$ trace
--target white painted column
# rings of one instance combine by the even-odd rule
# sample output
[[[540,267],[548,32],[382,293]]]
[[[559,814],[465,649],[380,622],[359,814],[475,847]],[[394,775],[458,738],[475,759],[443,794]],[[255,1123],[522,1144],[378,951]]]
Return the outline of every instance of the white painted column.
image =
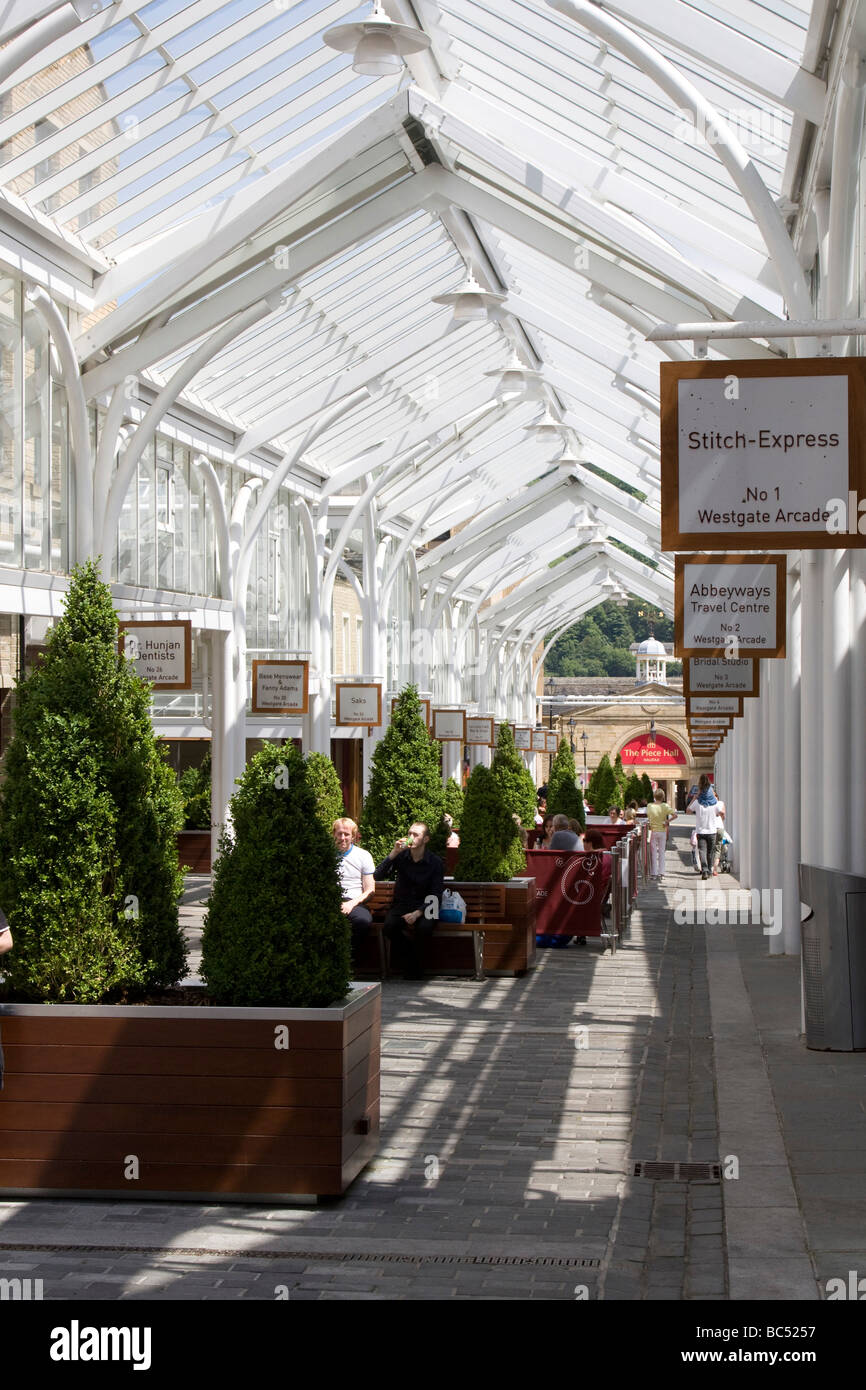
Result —
[[[820,825],[822,852],[822,864],[843,870],[849,867],[848,850],[852,804],[849,738],[851,697],[850,624],[850,600],[848,576],[848,552],[829,550],[820,553],[823,602],[823,639],[822,684],[820,718],[823,792],[820,798]]]
[[[801,598],[801,664],[800,697],[801,754],[800,763],[800,861],[811,864],[824,862],[820,826],[816,823],[823,811],[821,758],[823,750],[820,734],[823,713],[821,708],[823,647],[821,635],[822,602],[821,579],[817,551],[802,551],[800,580]]]
[[[849,862],[851,871],[866,876],[866,718],[864,714],[864,694],[866,690],[866,550],[850,551],[849,562],[850,605],[850,689],[852,696],[850,714],[850,756],[849,760],[851,783],[849,829]]]
[[[785,855],[784,830],[784,719],[786,680],[785,661],[768,661],[769,689],[765,695],[768,707],[767,752],[767,849],[764,875],[760,886],[771,891],[783,887]],[[778,933],[768,936],[769,954],[774,955],[784,953],[783,923],[781,919],[773,922],[773,928],[778,927]]]
[[[745,707],[746,711],[743,722],[743,744],[741,770],[742,781],[738,822],[738,877],[743,887],[750,887],[752,882],[751,826],[752,755],[755,744],[753,736],[753,726],[755,721],[756,699],[749,698]]]
[[[783,709],[783,872],[780,884],[783,894],[783,941],[785,954],[800,954],[799,868],[801,840],[800,829],[800,786],[803,779],[801,756],[800,698],[802,657],[802,615],[799,571],[794,568],[797,556],[789,556],[787,580],[788,612],[787,655],[783,671],[784,688]]]

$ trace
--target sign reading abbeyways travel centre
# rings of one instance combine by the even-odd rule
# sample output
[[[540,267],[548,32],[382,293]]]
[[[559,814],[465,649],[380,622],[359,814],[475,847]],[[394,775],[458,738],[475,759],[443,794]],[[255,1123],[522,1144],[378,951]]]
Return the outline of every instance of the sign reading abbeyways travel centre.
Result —
[[[775,549],[866,547],[866,358],[773,359],[675,362],[661,363],[661,445],[662,547],[666,550],[724,551],[750,544]]]
[[[741,650],[763,657],[783,658],[785,654],[786,616],[786,559],[785,555],[737,554],[675,555],[675,651],[683,657],[740,655]]]

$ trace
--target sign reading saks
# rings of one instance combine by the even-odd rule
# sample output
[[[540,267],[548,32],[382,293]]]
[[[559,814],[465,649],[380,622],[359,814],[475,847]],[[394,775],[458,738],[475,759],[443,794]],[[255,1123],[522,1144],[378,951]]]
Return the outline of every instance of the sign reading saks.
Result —
[[[675,555],[675,651],[682,656],[739,654],[742,649],[763,657],[785,657],[786,606],[785,555]]]
[[[133,661],[140,678],[161,689],[189,690],[191,686],[191,620],[161,620],[147,621],[132,620],[119,622],[119,652]]]
[[[342,726],[360,725],[379,726],[382,722],[382,687],[380,683],[362,684],[352,684],[338,683],[335,688],[336,700],[336,724]]]
[[[859,499],[866,499],[866,358],[674,362],[661,364],[662,549],[723,551],[748,545],[751,537],[764,548],[866,547],[866,519],[861,533]]]
[[[298,715],[308,713],[308,661],[254,660],[252,664],[252,713]]]

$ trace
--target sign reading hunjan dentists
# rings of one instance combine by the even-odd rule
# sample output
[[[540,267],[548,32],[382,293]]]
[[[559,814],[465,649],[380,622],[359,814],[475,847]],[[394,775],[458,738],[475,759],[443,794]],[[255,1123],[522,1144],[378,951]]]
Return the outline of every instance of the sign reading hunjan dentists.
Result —
[[[696,554],[675,556],[675,652],[683,657],[748,653],[764,657],[784,657],[786,625],[786,556],[737,554],[731,555]]]
[[[309,664],[307,660],[289,661],[265,660],[254,660],[252,664],[252,713],[298,715],[308,713],[308,676]]]
[[[134,662],[138,676],[159,689],[189,690],[191,686],[191,621],[187,620],[119,621],[119,652]]]
[[[866,518],[861,532],[859,500],[866,499],[866,358],[816,358],[674,362],[661,364],[662,549],[720,551],[755,544],[778,549],[866,546]]]

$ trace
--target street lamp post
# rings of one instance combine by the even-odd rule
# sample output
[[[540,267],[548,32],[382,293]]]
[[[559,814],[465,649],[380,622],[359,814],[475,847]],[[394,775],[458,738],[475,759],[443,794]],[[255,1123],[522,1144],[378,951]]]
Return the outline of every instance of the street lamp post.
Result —
[[[584,777],[584,790],[588,786],[587,763],[587,746],[589,739],[585,729],[581,735],[581,740],[583,747]]]
[[[570,717],[568,722],[569,728],[569,734],[570,748],[573,755],[574,752],[574,737],[573,732],[575,721],[574,716]]]

